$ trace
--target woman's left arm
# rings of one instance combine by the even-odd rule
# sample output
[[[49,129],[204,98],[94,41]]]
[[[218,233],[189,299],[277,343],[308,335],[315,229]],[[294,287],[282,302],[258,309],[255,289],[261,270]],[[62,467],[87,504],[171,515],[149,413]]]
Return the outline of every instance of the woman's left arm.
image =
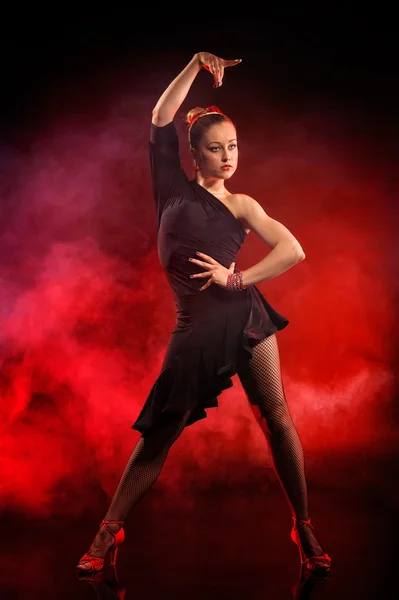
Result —
[[[299,242],[289,230],[281,223],[269,217],[259,203],[249,196],[243,194],[239,194],[239,204],[238,208],[240,219],[244,227],[252,230],[272,249],[270,253],[258,263],[242,272],[244,286],[255,284],[276,277],[289,269],[298,263],[305,259],[305,254]]]

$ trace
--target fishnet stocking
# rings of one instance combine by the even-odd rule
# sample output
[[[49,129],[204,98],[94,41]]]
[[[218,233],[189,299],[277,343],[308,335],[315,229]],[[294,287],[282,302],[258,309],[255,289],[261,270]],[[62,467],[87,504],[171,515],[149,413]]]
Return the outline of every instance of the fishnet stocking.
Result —
[[[190,414],[189,410],[179,423],[171,423],[153,430],[139,439],[129,459],[107,512],[104,520],[124,521],[132,508],[145,494],[155,482],[160,473],[172,444],[176,441],[184,429]],[[113,536],[101,525],[89,551],[90,555],[103,558],[113,541]],[[122,524],[108,524],[108,528],[115,533],[121,528]]]
[[[282,379],[277,339],[275,333],[258,343],[253,349],[253,355],[251,359],[241,361],[237,370],[238,375],[251,405],[252,411],[266,438],[273,466],[286,497],[293,517],[303,520],[308,520],[307,492],[304,468],[304,459],[302,446],[287,405]],[[300,539],[306,548],[307,555],[324,553],[309,526],[302,526],[298,523]]]
[[[251,406],[252,411],[266,438],[273,466],[287,498],[293,516],[303,520],[308,520],[307,507],[307,494],[304,470],[304,461],[301,443],[291,417],[285,397],[281,373],[279,354],[276,336],[272,335],[258,343],[253,349],[252,359],[244,361],[239,365],[238,374]]]

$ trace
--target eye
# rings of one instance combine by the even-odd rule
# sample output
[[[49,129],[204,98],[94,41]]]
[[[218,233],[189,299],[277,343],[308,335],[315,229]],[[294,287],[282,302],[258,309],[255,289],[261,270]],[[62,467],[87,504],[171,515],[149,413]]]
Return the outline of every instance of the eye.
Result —
[[[229,148],[236,148],[236,144],[232,143],[234,144],[230,144]]]
[[[212,151],[217,150],[220,148],[218,147],[210,147],[211,152]]]

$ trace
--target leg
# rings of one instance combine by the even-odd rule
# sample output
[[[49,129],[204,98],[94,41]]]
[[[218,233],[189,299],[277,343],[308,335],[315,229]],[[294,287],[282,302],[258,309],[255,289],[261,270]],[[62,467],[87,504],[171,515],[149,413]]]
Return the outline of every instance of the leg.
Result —
[[[251,406],[252,411],[266,438],[273,466],[287,499],[293,517],[304,520],[308,520],[307,494],[302,446],[290,414],[286,400],[283,386],[277,341],[276,336],[272,335],[256,345],[253,350],[253,355],[250,360],[240,363],[238,374]]]
[[[129,460],[105,517],[106,520],[125,520],[132,507],[140,500],[150,487],[154,484],[160,473],[172,444],[176,441],[184,429],[191,412],[188,411],[181,422],[168,424],[152,431],[147,435],[140,438]]]
[[[180,422],[163,425],[139,439],[128,461],[121,479],[111,502],[104,520],[116,521],[120,524],[113,523],[107,524],[108,530],[102,525],[99,530],[87,554],[94,557],[104,558],[114,540],[114,536],[121,528],[123,522],[128,515],[132,507],[139,501],[155,482],[161,471],[170,448],[182,432],[190,415],[189,410]],[[90,570],[90,565],[81,563],[88,563],[82,559],[78,567],[82,570]]]
[[[273,466],[286,497],[303,545],[307,556],[321,555],[325,553],[314,536],[311,524],[302,524],[308,520],[307,491],[304,466],[303,448],[289,411],[285,396],[281,373],[278,345],[275,334],[258,343],[253,350],[253,357],[249,360],[242,360],[237,371],[241,382],[251,405],[252,410],[266,438]]]

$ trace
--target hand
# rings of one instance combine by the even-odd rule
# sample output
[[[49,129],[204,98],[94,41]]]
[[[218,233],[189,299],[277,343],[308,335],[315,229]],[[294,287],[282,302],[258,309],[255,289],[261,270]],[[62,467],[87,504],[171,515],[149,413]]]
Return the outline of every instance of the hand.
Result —
[[[231,263],[229,270],[209,256],[200,252],[196,253],[204,259],[202,260],[191,258],[189,260],[209,270],[203,273],[199,273],[191,275],[192,278],[201,278],[209,276],[211,277],[204,286],[198,291],[202,291],[208,288],[213,283],[215,283],[221,287],[226,289],[228,275],[234,272],[235,262]]]
[[[234,66],[240,63],[242,59],[225,60],[214,55],[206,52],[200,52],[197,54],[200,64],[214,76],[214,87],[221,87],[224,74],[224,67]]]

